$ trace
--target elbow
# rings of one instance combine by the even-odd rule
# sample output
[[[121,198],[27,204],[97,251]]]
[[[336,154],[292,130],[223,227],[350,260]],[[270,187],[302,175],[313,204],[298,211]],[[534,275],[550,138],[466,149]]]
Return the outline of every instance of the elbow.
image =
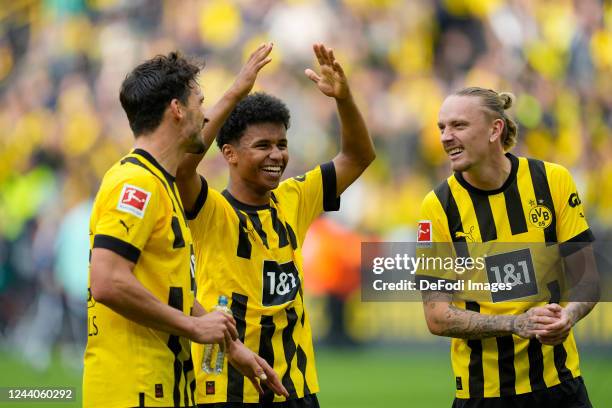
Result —
[[[118,296],[121,290],[121,283],[114,277],[112,273],[105,277],[98,277],[93,268],[92,271],[90,285],[91,294],[94,300],[98,303],[104,304],[106,306],[110,307],[117,302]]]
[[[426,316],[426,321],[429,332],[434,335],[439,336],[444,336],[444,325],[434,316]]]
[[[364,149],[360,155],[359,159],[360,165],[361,163],[364,169],[368,167],[376,158],[376,152],[372,143],[371,145],[371,142],[367,149]]]
[[[91,295],[95,301],[95,302],[103,304],[107,306],[113,303],[114,293],[112,286],[107,284],[96,283],[92,280],[90,287]]]
[[[437,336],[441,336],[445,335],[443,330],[442,325],[439,324],[431,319],[427,319],[427,325],[430,333]]]
[[[364,168],[367,168],[376,158],[376,154],[375,150],[372,149],[369,153],[364,159]]]
[[[434,309],[429,305],[425,307],[425,318],[427,325],[428,329],[431,334],[438,336],[448,336],[448,330],[449,322],[448,317],[446,311],[448,305],[444,303],[440,304],[438,303]]]
[[[374,150],[371,150],[354,156],[350,158],[350,162],[351,161],[355,167],[359,168],[362,172],[366,170],[369,166],[376,158],[376,154]]]

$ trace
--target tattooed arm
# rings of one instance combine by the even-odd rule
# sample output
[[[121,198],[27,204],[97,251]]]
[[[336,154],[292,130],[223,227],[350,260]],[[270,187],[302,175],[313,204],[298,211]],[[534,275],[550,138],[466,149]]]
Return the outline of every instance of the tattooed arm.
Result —
[[[539,341],[543,344],[552,345],[563,343],[568,336],[572,327],[590,312],[596,304],[596,302],[570,302],[564,308],[556,304],[550,304],[545,306],[546,308],[555,312],[558,317],[554,323],[544,326],[545,332],[536,336]]]
[[[552,311],[545,308],[533,308],[519,315],[489,315],[458,308],[451,303],[452,295],[440,292],[422,292],[425,316],[430,332],[435,335],[468,339],[480,339],[515,334],[524,338],[532,338],[546,332],[541,327],[552,322],[557,319]]]
[[[555,304],[547,305],[547,308],[555,312],[559,319],[552,324],[545,326],[546,334],[536,336],[541,343],[549,345],[554,345],[562,343],[568,336],[572,327],[592,310],[600,298],[600,280],[593,251],[592,246],[588,245],[572,253],[564,258],[565,266],[565,270],[570,288],[568,292],[569,302],[565,307]]]

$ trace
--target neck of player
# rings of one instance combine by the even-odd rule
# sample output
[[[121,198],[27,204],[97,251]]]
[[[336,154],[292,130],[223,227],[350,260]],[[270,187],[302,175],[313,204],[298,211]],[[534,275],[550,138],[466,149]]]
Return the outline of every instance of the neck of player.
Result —
[[[146,151],[153,156],[158,163],[172,176],[176,177],[177,169],[184,156],[185,152],[183,148],[173,139],[173,135],[158,128],[159,129],[148,134],[141,135],[137,137],[133,148],[138,148]]]
[[[509,158],[502,154],[500,155],[493,155],[489,156],[484,160],[479,163],[472,166],[466,171],[462,172],[463,177],[469,184],[478,189],[487,191],[501,188],[509,177],[512,169],[512,164]]]
[[[244,204],[255,206],[267,205],[269,204],[271,195],[269,190],[261,189],[245,180],[239,178],[235,180],[231,175],[227,188],[228,191],[235,199]]]

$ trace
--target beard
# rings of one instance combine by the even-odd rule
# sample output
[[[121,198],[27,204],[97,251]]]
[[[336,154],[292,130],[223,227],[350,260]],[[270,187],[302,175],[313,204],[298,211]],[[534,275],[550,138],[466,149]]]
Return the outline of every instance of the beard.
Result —
[[[199,128],[190,133],[187,143],[186,151],[187,153],[198,154],[204,153],[206,151],[206,147],[203,141],[202,136],[202,128]]]
[[[199,136],[199,135],[196,136],[190,139],[190,143],[187,147],[187,153],[197,154],[201,154],[205,152],[206,151],[206,147],[204,143]]]

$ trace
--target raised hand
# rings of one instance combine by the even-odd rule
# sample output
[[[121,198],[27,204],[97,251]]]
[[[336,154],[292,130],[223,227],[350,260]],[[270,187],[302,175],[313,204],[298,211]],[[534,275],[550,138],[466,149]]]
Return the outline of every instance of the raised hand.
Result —
[[[268,64],[272,60],[269,56],[273,47],[273,42],[262,44],[252,53],[247,61],[240,71],[229,91],[239,100],[245,97],[250,92],[253,87],[258,74],[262,67]]]
[[[230,344],[228,356],[228,361],[239,371],[251,381],[260,394],[265,394],[259,381],[266,384],[270,389],[278,395],[288,397],[289,395],[287,391],[280,381],[276,373],[265,360],[246,347],[240,341],[235,341]]]
[[[346,99],[350,94],[347,78],[341,66],[335,59],[332,49],[327,47],[322,44],[314,44],[313,49],[320,66],[320,75],[311,69],[306,69],[304,74],[317,85],[321,92],[327,96],[339,99]]]

